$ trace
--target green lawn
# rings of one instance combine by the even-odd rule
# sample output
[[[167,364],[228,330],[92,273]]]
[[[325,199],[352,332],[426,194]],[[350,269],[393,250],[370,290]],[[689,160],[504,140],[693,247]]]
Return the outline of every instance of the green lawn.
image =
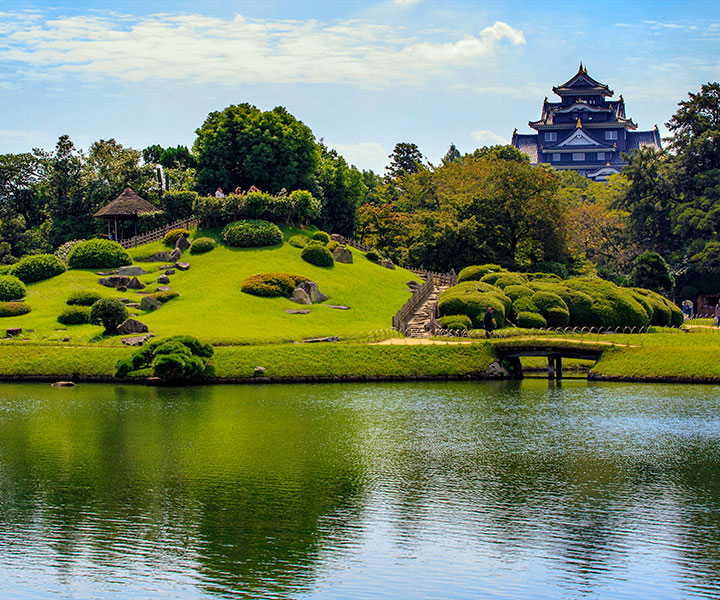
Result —
[[[246,344],[291,341],[309,337],[334,335],[347,338],[372,330],[390,328],[392,317],[410,296],[405,284],[416,275],[402,269],[389,270],[367,260],[362,252],[353,249],[354,264],[337,263],[331,268],[316,267],[300,259],[300,250],[286,243],[281,246],[261,249],[232,249],[219,244],[215,250],[203,255],[184,254],[183,259],[191,264],[191,270],[170,275],[170,287],[181,295],[154,312],[132,311],[158,336],[189,334],[214,344]],[[98,285],[96,270],[70,270],[60,276],[28,286],[26,301],[33,309],[30,314],[0,320],[0,328],[21,327],[37,338],[70,338],[74,342],[82,342],[100,335],[101,327],[88,325],[64,327],[55,320],[64,307],[67,296],[74,290],[95,289],[108,296],[123,297],[139,302],[142,296],[131,290],[121,293]],[[240,292],[240,282],[247,276],[265,272],[289,272],[301,274],[317,282],[321,291],[330,297],[325,304],[302,307],[283,298],[258,298]],[[137,263],[153,273],[138,278],[154,291],[161,263]],[[135,259],[166,249],[158,242],[130,250]],[[285,309],[309,308],[310,314],[298,315],[285,314]],[[217,236],[217,231],[196,231],[192,237]],[[331,309],[326,304],[347,305],[351,310]],[[286,230],[287,237],[297,230]]]

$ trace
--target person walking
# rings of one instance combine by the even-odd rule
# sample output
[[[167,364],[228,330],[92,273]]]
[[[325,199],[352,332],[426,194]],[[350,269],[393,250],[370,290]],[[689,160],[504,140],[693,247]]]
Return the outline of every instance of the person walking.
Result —
[[[714,321],[716,326],[720,326],[720,299],[719,299],[715,309],[715,317]]]
[[[492,306],[489,306],[486,311],[484,317],[483,321],[483,325],[485,332],[486,338],[492,337],[493,331],[496,327],[496,321],[494,317],[494,310]]]

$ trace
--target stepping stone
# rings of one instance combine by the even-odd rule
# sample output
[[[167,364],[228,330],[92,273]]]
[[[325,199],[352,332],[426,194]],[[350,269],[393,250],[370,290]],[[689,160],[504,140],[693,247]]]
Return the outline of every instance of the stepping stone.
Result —
[[[332,309],[345,310],[350,310],[350,308],[349,306],[339,305],[334,305],[326,304],[325,306]]]
[[[304,310],[300,309],[300,310],[287,309],[286,308],[285,313],[290,314],[306,314],[310,313],[310,310]]]
[[[15,328],[10,328],[6,329],[6,336],[9,337],[14,337],[18,336],[22,334],[22,328],[17,327]]]
[[[190,269],[190,264],[186,262],[178,262],[174,264],[176,268],[182,271],[186,271]]]
[[[141,267],[137,266],[125,266],[118,269],[117,274],[123,276],[140,276],[149,273]]]
[[[304,339],[301,343],[309,343],[330,342],[340,342],[341,338],[334,336],[325,336],[327,337],[312,338]]]
[[[155,291],[158,292],[163,292],[172,291],[172,288],[169,286],[158,286]]]
[[[130,346],[141,346],[152,337],[155,336],[152,334],[145,334],[147,335],[128,337],[121,340],[123,344]]]

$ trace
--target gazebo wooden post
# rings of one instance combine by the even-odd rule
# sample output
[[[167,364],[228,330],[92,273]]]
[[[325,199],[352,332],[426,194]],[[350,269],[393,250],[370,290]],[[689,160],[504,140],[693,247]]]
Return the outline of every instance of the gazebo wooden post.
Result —
[[[117,221],[117,217],[114,217],[114,237],[115,241],[118,241]]]

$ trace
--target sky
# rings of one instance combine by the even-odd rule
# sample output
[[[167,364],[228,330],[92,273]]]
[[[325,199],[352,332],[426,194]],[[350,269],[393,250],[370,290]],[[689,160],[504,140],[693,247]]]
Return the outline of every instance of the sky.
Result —
[[[485,145],[509,143],[513,130],[531,134],[528,121],[539,118],[544,96],[555,100],[551,89],[573,77],[582,61],[591,76],[624,97],[627,114],[644,130],[665,126],[680,101],[709,81],[720,81],[720,2],[690,1],[473,1],[391,0],[355,2],[349,0],[232,2],[224,0],[186,1],[30,1],[0,0],[0,154],[26,152],[36,147],[52,150],[59,136],[67,133],[78,148],[86,150],[94,140],[113,138],[127,147],[193,145],[195,132],[209,114],[233,104],[250,103],[265,111],[281,105],[355,166],[382,174],[396,142],[414,142],[430,163],[437,164],[453,142],[463,154]]]

